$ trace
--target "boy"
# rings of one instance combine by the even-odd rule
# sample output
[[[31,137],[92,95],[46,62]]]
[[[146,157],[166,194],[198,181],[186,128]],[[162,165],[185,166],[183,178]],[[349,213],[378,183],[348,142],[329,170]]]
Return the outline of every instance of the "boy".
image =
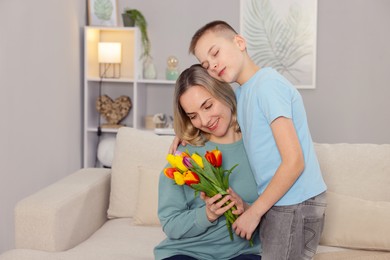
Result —
[[[245,39],[236,33],[234,29],[224,21],[215,21],[205,25],[196,32],[192,38],[189,51],[195,56],[212,77],[225,82],[236,82],[241,86],[236,89],[238,108],[238,121],[240,125],[246,150],[257,183],[259,198],[237,220],[233,225],[236,234],[248,240],[260,222],[260,233],[264,259],[312,259],[316,251],[322,230],[326,203],[325,193],[326,186],[323,180],[306,119],[306,115],[302,99],[298,91],[281,75],[271,68],[261,68],[252,61],[247,52]]]

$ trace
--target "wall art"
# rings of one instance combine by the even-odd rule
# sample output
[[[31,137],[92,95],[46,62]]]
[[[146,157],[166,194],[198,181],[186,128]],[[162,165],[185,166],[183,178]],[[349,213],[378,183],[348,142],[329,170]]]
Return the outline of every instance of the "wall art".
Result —
[[[117,4],[116,0],[88,0],[88,22],[90,26],[117,26],[118,24],[118,19]]]
[[[240,25],[240,34],[247,40],[247,49],[249,54],[258,65],[262,67],[272,67],[278,71],[288,79],[296,88],[305,89],[311,89],[315,88],[316,56],[317,12],[317,0],[241,0]]]

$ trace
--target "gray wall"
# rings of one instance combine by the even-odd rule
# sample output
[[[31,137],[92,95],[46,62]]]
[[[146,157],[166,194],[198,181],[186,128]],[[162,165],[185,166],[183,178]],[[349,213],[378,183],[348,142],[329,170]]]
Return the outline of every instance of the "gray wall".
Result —
[[[389,43],[390,39],[390,0],[343,0],[339,1],[333,0],[321,0],[319,4],[318,24],[317,89],[312,91],[306,90],[302,92],[306,107],[312,134],[315,141],[319,142],[390,143],[390,55]]]
[[[78,0],[61,0],[57,1],[45,0],[24,1],[20,0],[0,0],[0,88],[1,92],[0,111],[0,238],[0,253],[14,246],[13,219],[13,210],[17,201],[59,179],[81,167],[81,93],[82,71],[81,67],[82,47],[81,29],[85,23],[85,4]]]
[[[71,0],[51,1],[47,0],[24,1],[20,0],[0,0],[0,88],[1,92],[0,113],[1,126],[0,131],[0,252],[13,247],[13,209],[17,201],[79,168],[81,164],[81,150],[82,50],[82,35],[81,30],[85,20],[85,1]],[[318,11],[317,88],[313,90],[301,90],[305,102],[313,138],[317,142],[390,143],[390,109],[387,101],[390,97],[390,49],[387,45],[390,41],[390,15],[390,0],[319,0]],[[208,21],[222,19],[239,29],[239,0],[212,0],[185,1],[181,0],[118,0],[119,11],[126,7],[140,8],[148,20],[153,54],[160,78],[164,77],[166,58],[172,54],[178,57],[182,69],[197,61],[187,53],[189,41],[195,30]]]
[[[389,44],[390,40],[390,0],[318,0],[317,62],[317,71],[316,90],[300,90],[304,100],[311,130],[314,141],[332,143],[340,142],[363,143],[390,143],[390,106],[388,101],[390,97],[390,52]],[[159,73],[159,77],[164,77],[165,63],[168,56],[174,53],[178,58],[182,70],[197,61],[187,53],[188,47],[191,36],[199,27],[212,20],[220,19],[225,20],[238,30],[240,19],[239,14],[240,0],[217,0],[209,1],[205,0],[191,1],[167,0],[162,1],[156,0],[141,1],[137,0],[118,0],[119,12],[127,7],[140,9],[147,18],[149,25],[149,32],[152,43],[152,51]]]

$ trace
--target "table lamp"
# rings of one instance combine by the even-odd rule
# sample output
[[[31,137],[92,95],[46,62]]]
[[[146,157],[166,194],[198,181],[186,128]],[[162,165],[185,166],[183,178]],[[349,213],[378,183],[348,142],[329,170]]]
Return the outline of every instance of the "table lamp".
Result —
[[[98,47],[98,51],[99,73],[100,78],[120,78],[121,66],[120,68],[121,62],[121,43],[117,42],[99,42]]]

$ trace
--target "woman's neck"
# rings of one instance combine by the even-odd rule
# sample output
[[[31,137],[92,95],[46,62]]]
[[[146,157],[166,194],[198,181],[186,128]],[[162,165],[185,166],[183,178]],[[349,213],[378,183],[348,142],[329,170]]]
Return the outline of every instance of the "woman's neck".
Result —
[[[210,135],[209,141],[222,144],[228,144],[236,142],[240,140],[241,140],[242,136],[241,132],[237,132],[235,131],[231,128],[224,136],[220,137]]]

